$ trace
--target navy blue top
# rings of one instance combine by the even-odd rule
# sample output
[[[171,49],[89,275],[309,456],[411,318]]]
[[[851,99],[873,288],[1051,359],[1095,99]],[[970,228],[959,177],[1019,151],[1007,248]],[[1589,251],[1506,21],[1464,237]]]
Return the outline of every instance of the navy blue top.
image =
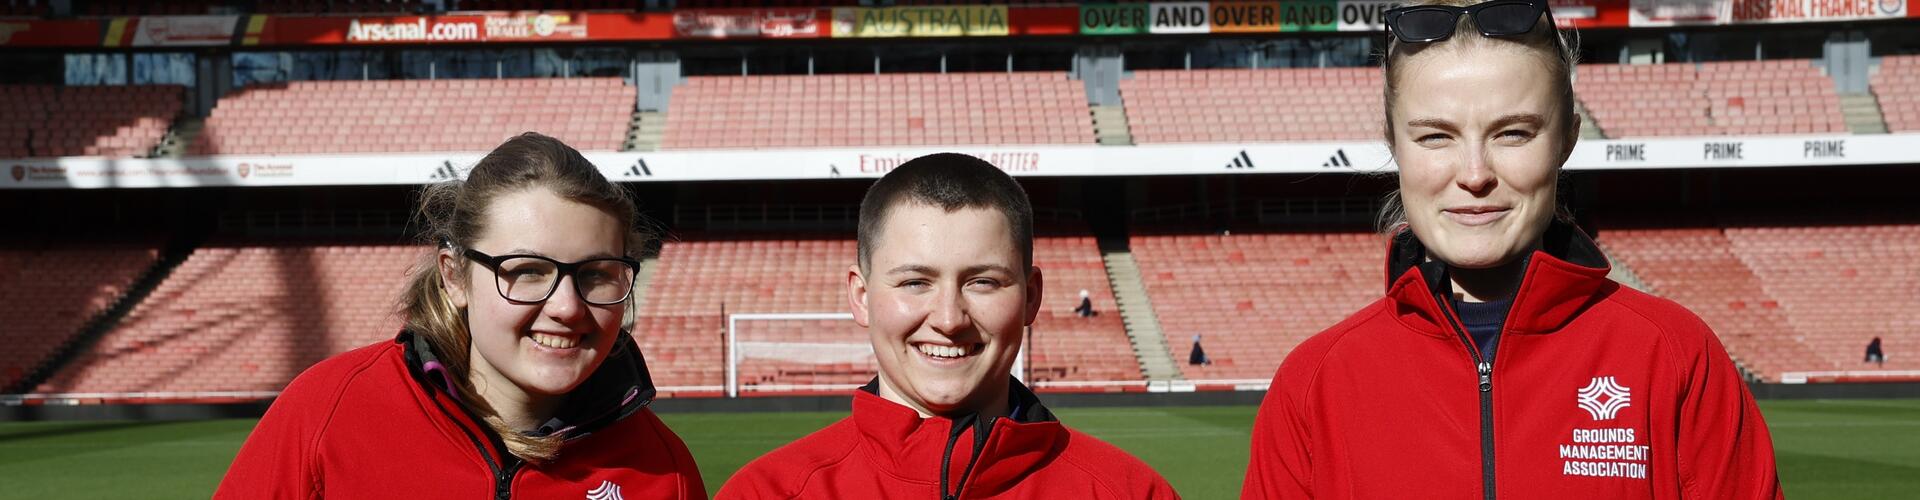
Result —
[[[1494,301],[1479,303],[1464,302],[1457,299],[1452,301],[1461,322],[1478,348],[1483,360],[1493,360],[1504,321],[1512,303],[1512,298]]]

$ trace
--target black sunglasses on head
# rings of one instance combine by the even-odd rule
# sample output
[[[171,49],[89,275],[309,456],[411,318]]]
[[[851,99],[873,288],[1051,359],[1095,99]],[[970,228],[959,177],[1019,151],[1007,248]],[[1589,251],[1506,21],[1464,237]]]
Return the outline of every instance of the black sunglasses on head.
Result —
[[[1395,8],[1385,11],[1383,19],[1390,33],[1403,43],[1427,43],[1445,40],[1455,33],[1460,15],[1470,15],[1482,34],[1490,37],[1523,35],[1531,31],[1543,13],[1552,21],[1546,0],[1493,0],[1466,7],[1427,5]]]

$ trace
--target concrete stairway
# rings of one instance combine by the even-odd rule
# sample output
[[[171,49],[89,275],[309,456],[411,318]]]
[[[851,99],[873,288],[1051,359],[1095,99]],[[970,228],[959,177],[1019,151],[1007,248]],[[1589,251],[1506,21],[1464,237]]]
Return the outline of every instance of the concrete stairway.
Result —
[[[1652,293],[1644,281],[1639,278],[1624,261],[1616,259],[1609,255],[1608,258],[1611,268],[1607,277],[1612,280],[1639,291],[1648,293]]]
[[[633,287],[631,301],[626,318],[623,321],[623,327],[631,331],[633,328],[639,314],[643,309],[650,283],[659,265],[659,259],[654,256],[648,256],[640,260],[640,266]]]
[[[159,158],[179,158],[184,155],[188,147],[204,129],[204,118],[190,117],[183,117],[178,119],[162,138],[150,157]]]
[[[1125,111],[1123,106],[1115,105],[1111,106],[1092,106],[1091,110],[1097,141],[1100,145],[1133,145]]]
[[[1183,379],[1170,353],[1156,315],[1145,290],[1137,264],[1128,250],[1103,250],[1103,257],[1114,295],[1130,340],[1144,375],[1151,381]]]
[[[1581,119],[1581,126],[1580,139],[1606,139],[1604,132],[1600,127],[1584,104],[1576,100],[1575,103],[1575,111]]]
[[[652,151],[657,150],[663,137],[666,124],[666,116],[664,112],[636,111],[632,116],[627,136],[622,151]]]
[[[1882,111],[1874,95],[1870,93],[1842,94],[1840,99],[1845,121],[1850,132],[1856,134],[1884,134],[1888,132]]]

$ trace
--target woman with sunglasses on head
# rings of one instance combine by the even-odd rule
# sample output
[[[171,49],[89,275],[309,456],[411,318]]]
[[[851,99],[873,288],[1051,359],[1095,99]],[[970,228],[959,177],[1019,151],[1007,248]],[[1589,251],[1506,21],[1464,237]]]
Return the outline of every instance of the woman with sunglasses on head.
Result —
[[[1398,189],[1383,220],[1391,235],[1385,297],[1298,346],[1279,367],[1256,421],[1243,498],[1641,498],[1734,499],[1781,497],[1768,430],[1737,370],[1709,327],[1681,306],[1608,281],[1609,262],[1592,240],[1568,222],[1557,199],[1557,181],[1579,135],[1571,84],[1574,56],[1552,23],[1545,0],[1499,0],[1477,3],[1444,0],[1394,8],[1385,14],[1390,37],[1384,59],[1387,138],[1398,167]]]
[[[638,266],[633,258],[646,240],[635,228],[635,203],[628,191],[610,182],[574,149],[550,137],[529,133],[506,141],[479,162],[466,178],[425,187],[419,209],[425,240],[439,246],[411,275],[400,305],[407,327],[395,339],[334,356],[305,371],[282,392],[244,444],[216,494],[216,498],[513,498],[672,499],[707,498],[701,478],[686,446],[647,407],[655,392],[639,348],[622,326]]]

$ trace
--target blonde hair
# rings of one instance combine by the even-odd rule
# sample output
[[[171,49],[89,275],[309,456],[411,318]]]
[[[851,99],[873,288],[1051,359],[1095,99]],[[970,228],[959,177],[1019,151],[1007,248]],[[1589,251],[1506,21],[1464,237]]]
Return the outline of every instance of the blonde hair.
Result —
[[[1384,53],[1381,58],[1384,77],[1384,137],[1391,152],[1395,139],[1395,124],[1393,118],[1400,68],[1404,59],[1428,50],[1465,44],[1508,43],[1518,44],[1540,56],[1552,74],[1560,113],[1563,147],[1571,150],[1580,120],[1575,110],[1575,96],[1573,88],[1574,71],[1578,60],[1578,37],[1575,31],[1557,29],[1548,18],[1536,21],[1535,29],[1522,36],[1490,38],[1481,33],[1469,15],[1461,15],[1452,36],[1442,41],[1412,44],[1401,43],[1397,37],[1389,35]],[[1397,188],[1385,195],[1380,213],[1376,221],[1376,230],[1391,235],[1407,223],[1399,192]],[[1464,7],[1482,3],[1487,0],[1411,0],[1398,5],[1405,7],[1429,5]],[[1563,205],[1556,209],[1556,218],[1572,220]]]
[[[423,187],[415,215],[419,239],[437,248],[412,269],[399,306],[409,331],[426,339],[449,372],[449,380],[460,402],[473,411],[502,439],[509,453],[536,464],[557,457],[563,437],[557,435],[529,436],[509,426],[486,399],[478,395],[469,378],[471,337],[465,309],[456,306],[449,296],[439,268],[439,249],[466,248],[487,231],[485,213],[499,196],[543,187],[562,198],[599,208],[615,216],[626,231],[623,253],[635,257],[650,237],[635,228],[637,216],[635,200],[628,190],[610,182],[575,149],[551,137],[529,132],[506,141],[480,160],[463,180],[452,180]],[[470,262],[456,250],[456,279],[465,280]]]

